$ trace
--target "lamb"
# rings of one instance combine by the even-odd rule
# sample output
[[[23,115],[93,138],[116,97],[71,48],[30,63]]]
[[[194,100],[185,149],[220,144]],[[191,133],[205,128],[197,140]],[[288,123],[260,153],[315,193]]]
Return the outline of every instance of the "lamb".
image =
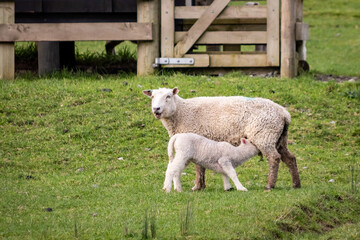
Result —
[[[180,193],[182,190],[180,179],[182,170],[187,166],[190,161],[198,165],[222,174],[225,192],[231,189],[229,178],[233,181],[238,191],[248,191],[240,182],[236,173],[235,168],[259,153],[259,150],[247,140],[241,137],[241,143],[237,148],[226,142],[217,142],[196,134],[190,133],[181,133],[173,135],[169,141],[168,148],[169,164],[166,172],[166,176],[163,189],[167,192],[171,192],[171,184],[174,179],[174,189]],[[176,154],[175,159],[172,151],[175,149]]]
[[[163,88],[155,90],[144,90],[143,93],[152,99],[152,112],[156,118],[161,120],[163,125],[167,130],[170,137],[178,133],[185,133],[189,132],[197,134],[218,142],[223,141],[227,142],[235,146],[239,145],[240,138],[246,138],[259,149],[262,154],[267,158],[269,165],[268,181],[265,188],[269,190],[275,187],[280,160],[286,164],[292,177],[293,187],[297,188],[301,187],[300,179],[295,156],[288,149],[288,129],[291,119],[290,115],[285,108],[267,99],[259,98],[250,98],[238,96],[226,97],[199,97],[187,99],[181,98],[178,94],[178,88],[168,89]],[[196,166],[196,178],[193,190],[199,190],[205,187],[204,168]]]

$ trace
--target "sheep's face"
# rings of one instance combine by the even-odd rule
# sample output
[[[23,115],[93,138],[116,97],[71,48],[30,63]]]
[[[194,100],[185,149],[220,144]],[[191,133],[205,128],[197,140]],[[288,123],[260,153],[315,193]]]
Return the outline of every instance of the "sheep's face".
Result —
[[[152,90],[144,90],[143,93],[148,96],[152,98],[152,111],[154,115],[157,119],[165,118],[169,118],[170,117],[175,113],[176,110],[175,95],[180,91],[176,88],[172,89],[160,88],[162,89]]]

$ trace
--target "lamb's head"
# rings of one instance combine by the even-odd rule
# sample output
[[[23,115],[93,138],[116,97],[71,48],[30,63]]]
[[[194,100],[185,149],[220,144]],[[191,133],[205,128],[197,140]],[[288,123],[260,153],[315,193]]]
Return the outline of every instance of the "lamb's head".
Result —
[[[171,89],[163,88],[159,88],[161,89],[153,90],[144,90],[143,93],[148,96],[152,98],[152,111],[154,115],[157,119],[165,118],[169,118],[170,117],[175,113],[176,109],[175,95],[179,92],[178,88]]]
[[[256,148],[256,146],[251,143],[248,139],[243,138],[242,137],[240,142],[241,142],[239,147],[243,150],[250,152],[254,152],[255,153],[260,151]]]

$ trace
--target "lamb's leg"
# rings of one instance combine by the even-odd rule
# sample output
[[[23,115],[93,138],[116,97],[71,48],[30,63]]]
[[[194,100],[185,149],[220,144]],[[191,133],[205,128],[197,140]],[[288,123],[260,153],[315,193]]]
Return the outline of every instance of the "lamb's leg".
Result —
[[[218,161],[226,175],[233,181],[238,191],[248,191],[241,183],[238,178],[235,170],[231,163],[228,159],[222,158]]]
[[[180,179],[181,175],[181,170],[180,172],[176,172],[174,176],[174,190],[176,190],[178,192],[182,192],[182,188]]]
[[[186,161],[179,153],[174,159],[172,162],[169,162],[168,169],[166,172],[166,178],[164,184],[164,189],[166,192],[170,192],[171,190],[171,182],[174,181],[174,189],[179,192],[183,191],[182,190],[181,182],[180,181],[181,173],[185,167],[186,165]]]
[[[224,185],[224,189],[225,191],[229,191],[232,190],[232,187],[229,181],[229,177],[225,174],[222,174],[222,177]]]
[[[164,184],[163,190],[167,191],[165,192],[170,192],[171,190],[172,185],[172,181],[174,177],[175,173],[174,169],[173,171],[172,163],[169,162],[166,172]]]
[[[201,167],[202,166],[195,165],[196,174],[195,185],[192,189],[193,191],[200,190],[204,189],[206,187],[205,184],[205,168]]]

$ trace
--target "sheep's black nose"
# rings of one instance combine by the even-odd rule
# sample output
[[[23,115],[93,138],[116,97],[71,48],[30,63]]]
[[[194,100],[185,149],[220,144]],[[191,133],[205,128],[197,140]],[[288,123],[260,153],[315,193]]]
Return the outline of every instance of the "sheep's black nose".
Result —
[[[160,107],[154,107],[153,110],[155,112],[159,111],[160,109]]]

